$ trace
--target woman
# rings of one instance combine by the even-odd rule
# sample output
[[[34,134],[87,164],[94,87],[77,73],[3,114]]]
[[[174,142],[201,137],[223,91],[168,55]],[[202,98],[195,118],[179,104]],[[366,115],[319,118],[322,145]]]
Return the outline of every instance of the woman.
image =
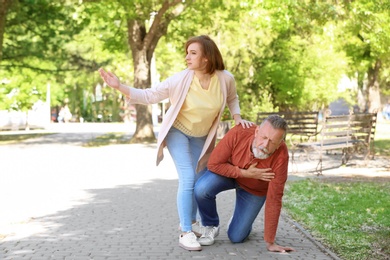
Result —
[[[189,38],[185,46],[187,69],[175,74],[153,88],[145,89],[135,89],[122,84],[115,75],[102,69],[99,70],[101,76],[108,85],[118,90],[127,96],[127,101],[131,104],[150,104],[157,103],[167,98],[170,100],[170,107],[165,115],[159,132],[157,145],[158,149],[157,160],[157,166],[163,158],[163,149],[166,145],[175,163],[178,174],[179,184],[177,196],[177,202],[181,231],[179,238],[179,245],[183,248],[189,250],[201,250],[201,246],[197,241],[196,235],[200,235],[200,227],[196,220],[197,206],[193,195],[194,185],[199,173],[206,168],[207,161],[215,145],[217,129],[223,112],[227,104],[236,124],[240,124],[244,127],[248,127],[253,124],[242,119],[240,115],[239,101],[237,96],[234,78],[225,68],[221,54],[214,41],[206,35]]]

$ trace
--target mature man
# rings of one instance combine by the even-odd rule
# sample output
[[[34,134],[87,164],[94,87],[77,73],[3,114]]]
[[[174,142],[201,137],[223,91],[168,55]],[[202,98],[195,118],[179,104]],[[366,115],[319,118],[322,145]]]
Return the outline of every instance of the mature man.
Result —
[[[282,205],[282,199],[285,183],[287,179],[289,154],[284,140],[288,126],[284,119],[276,115],[271,115],[258,126],[254,125],[248,129],[238,126],[232,128],[218,144],[212,153],[208,163],[208,170],[200,177],[195,186],[195,194],[203,226],[205,226],[205,232],[198,240],[201,245],[213,245],[215,237],[219,234],[219,218],[216,205],[216,195],[224,190],[236,189],[236,203],[233,215],[228,226],[228,237],[234,243],[241,243],[249,236],[255,219],[266,201],[265,212],[264,237],[268,251],[277,252],[296,251],[292,248],[281,246],[274,243]]]

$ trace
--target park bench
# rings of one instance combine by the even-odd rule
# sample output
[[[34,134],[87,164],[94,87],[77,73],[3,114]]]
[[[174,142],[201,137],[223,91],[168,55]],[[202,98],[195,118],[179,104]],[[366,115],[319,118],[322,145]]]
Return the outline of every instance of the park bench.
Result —
[[[223,138],[230,129],[232,124],[231,121],[221,121],[219,124],[218,128],[217,129],[217,139],[219,139],[219,140]]]
[[[341,150],[341,165],[345,165],[352,156],[359,153],[363,154],[365,161],[370,155],[374,156],[374,139],[377,117],[377,113],[359,113],[355,114],[334,116],[329,115],[324,117],[321,124],[321,130],[318,141],[313,141],[298,143],[292,150],[292,163],[294,163],[296,150],[302,150],[308,159],[316,151],[319,155],[319,160],[316,169],[318,175],[322,175],[323,165],[323,153],[333,150]]]
[[[305,112],[259,112],[257,115],[256,125],[260,125],[264,119],[266,119],[269,115],[276,114],[282,117],[287,121],[289,128],[288,132],[292,134],[291,137],[298,136],[300,141],[308,141],[311,137],[315,137],[318,133],[318,118],[319,114],[318,111],[309,111]],[[217,138],[222,139],[225,134],[230,130],[231,126],[231,121],[220,121],[217,132]],[[293,146],[296,143],[290,140]]]
[[[302,142],[307,142],[313,139],[316,140],[318,133],[319,111],[303,111],[301,112],[258,112],[257,117],[256,123],[259,125],[266,118],[270,115],[275,114],[280,116],[285,119],[288,124],[288,133],[292,135],[288,138],[292,148],[298,144]]]

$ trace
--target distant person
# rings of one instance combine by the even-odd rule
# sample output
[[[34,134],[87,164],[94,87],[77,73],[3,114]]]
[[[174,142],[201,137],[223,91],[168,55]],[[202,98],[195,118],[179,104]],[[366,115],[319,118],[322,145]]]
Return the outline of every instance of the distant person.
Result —
[[[390,120],[390,102],[388,103],[387,103],[384,107],[382,112],[383,116],[386,120]]]
[[[67,104],[61,108],[59,112],[58,117],[57,119],[59,123],[68,123],[72,119],[72,115]]]
[[[51,111],[51,122],[58,122],[57,110],[54,108],[52,108]]]
[[[209,156],[215,145],[217,130],[221,117],[226,105],[228,106],[236,125],[240,125],[244,128],[249,127],[252,123],[242,119],[240,115],[240,109],[233,75],[226,70],[221,54],[216,44],[210,37],[204,35],[190,38],[186,43],[185,47],[187,68],[153,87],[148,89],[140,89],[132,88],[121,83],[119,79],[114,74],[99,68],[100,75],[106,84],[126,95],[130,104],[154,104],[169,98],[170,107],[163,119],[158,137],[158,143],[157,166],[163,158],[163,149],[166,145],[175,163],[179,181],[177,196],[177,205],[179,216],[181,233],[179,237],[179,246],[187,250],[201,250],[201,246],[197,241],[196,235],[200,236],[201,228],[196,220],[197,208],[193,193],[194,185],[200,171],[205,169]]]
[[[195,195],[198,205],[202,223],[205,228],[205,232],[198,240],[201,245],[213,245],[215,237],[219,235],[220,224],[216,202],[216,196],[223,191],[235,189],[236,195],[235,208],[227,230],[228,238],[234,243],[243,243],[251,233],[255,219],[265,203],[264,239],[268,250],[274,252],[281,252],[296,251],[290,247],[281,246],[275,243],[275,238],[282,206],[282,199],[288,171],[288,162],[289,158],[287,146],[284,142],[287,128],[286,120],[277,115],[271,115],[258,126],[247,128],[236,126],[230,130],[218,144],[211,154],[208,164],[208,170],[200,177],[195,186]]]

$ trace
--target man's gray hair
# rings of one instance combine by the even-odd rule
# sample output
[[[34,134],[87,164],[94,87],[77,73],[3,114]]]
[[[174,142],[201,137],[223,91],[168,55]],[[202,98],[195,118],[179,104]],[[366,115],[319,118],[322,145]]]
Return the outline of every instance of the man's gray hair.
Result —
[[[284,131],[283,139],[285,139],[287,132],[288,126],[287,122],[283,118],[278,115],[274,114],[271,115],[269,115],[266,119],[265,118],[261,124],[262,125],[267,121],[271,124],[273,128],[278,129],[280,129]]]

